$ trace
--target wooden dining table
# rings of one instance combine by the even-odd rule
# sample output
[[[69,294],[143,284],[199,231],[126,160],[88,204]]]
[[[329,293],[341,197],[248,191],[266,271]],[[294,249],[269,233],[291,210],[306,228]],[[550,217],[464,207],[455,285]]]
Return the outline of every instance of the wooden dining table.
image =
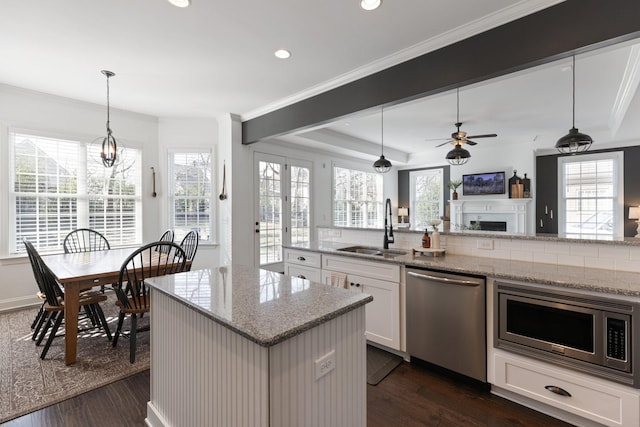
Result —
[[[77,357],[77,340],[80,292],[95,287],[117,283],[122,265],[129,255],[134,252],[137,248],[118,248],[107,250],[64,254],[44,255],[42,259],[64,289],[65,347],[65,365],[75,364]],[[164,255],[158,253],[159,257]]]

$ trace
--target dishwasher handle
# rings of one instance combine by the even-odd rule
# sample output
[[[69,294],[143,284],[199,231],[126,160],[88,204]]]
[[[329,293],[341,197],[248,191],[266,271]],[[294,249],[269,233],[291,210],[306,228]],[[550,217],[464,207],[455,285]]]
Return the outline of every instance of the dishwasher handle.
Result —
[[[410,276],[423,280],[431,280],[443,283],[454,285],[470,286],[473,287],[480,286],[480,283],[476,280],[453,279],[445,277],[437,276],[409,271],[407,274]]]

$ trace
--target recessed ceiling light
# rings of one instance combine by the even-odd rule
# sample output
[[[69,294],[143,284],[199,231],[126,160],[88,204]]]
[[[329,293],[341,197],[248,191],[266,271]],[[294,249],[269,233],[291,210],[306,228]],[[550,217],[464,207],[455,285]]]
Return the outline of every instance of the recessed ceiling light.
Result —
[[[171,4],[177,7],[184,8],[188,7],[191,3],[191,0],[168,0]]]
[[[366,10],[368,11],[377,9],[381,4],[383,0],[361,0],[360,4],[362,9]]]
[[[291,55],[290,51],[289,51],[285,49],[279,49],[274,52],[275,56],[280,59],[288,59]]]

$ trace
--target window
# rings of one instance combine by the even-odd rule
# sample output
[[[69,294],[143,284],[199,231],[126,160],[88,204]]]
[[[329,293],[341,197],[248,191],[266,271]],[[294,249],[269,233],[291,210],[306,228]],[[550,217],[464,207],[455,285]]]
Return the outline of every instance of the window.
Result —
[[[62,242],[68,233],[77,228],[91,228],[105,235],[112,246],[135,244],[141,244],[141,229],[140,154],[140,150],[123,147],[119,156],[120,160],[111,168],[105,168],[100,158],[100,147],[72,140],[12,132],[10,136],[10,152],[12,172],[11,191],[12,220],[15,224],[9,249],[11,253],[21,253],[25,251],[22,240],[27,238],[41,251],[62,251]]]
[[[435,219],[439,219],[443,212],[444,200],[443,192],[444,184],[443,182],[444,170],[441,168],[413,171],[409,172],[410,188],[410,222],[414,228],[426,228],[430,221]]]
[[[383,179],[380,174],[350,169],[334,166],[333,173],[334,194],[333,199],[333,226],[366,228],[370,227],[381,228],[383,224]]]
[[[623,190],[623,152],[618,152],[603,153],[561,157],[558,158],[559,166],[559,206],[560,211],[559,224],[560,232],[570,237],[585,238],[610,238],[622,236],[623,220],[622,216]]]
[[[201,241],[213,241],[211,212],[212,200],[212,156],[209,150],[201,151],[175,151],[169,153],[169,171],[171,200],[170,205],[170,227],[175,231],[175,241],[180,242],[189,231],[194,230],[198,232]]]

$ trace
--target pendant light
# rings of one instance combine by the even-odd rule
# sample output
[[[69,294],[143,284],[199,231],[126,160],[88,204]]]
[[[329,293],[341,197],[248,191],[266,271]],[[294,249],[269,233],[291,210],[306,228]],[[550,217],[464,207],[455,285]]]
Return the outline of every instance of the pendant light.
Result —
[[[109,78],[115,76],[115,73],[106,70],[102,70],[101,73],[107,77],[107,116],[106,127],[107,135],[102,139],[101,156],[103,165],[108,168],[113,166],[117,158],[117,145],[116,140],[113,136],[110,126],[110,115],[109,92]]]
[[[579,132],[575,125],[575,56],[574,54],[572,65],[573,93],[572,106],[573,104],[572,117],[572,128],[570,129],[568,134],[560,138],[556,143],[555,147],[560,153],[569,154],[574,154],[588,150],[593,142],[593,140],[589,135]]]
[[[450,165],[461,165],[466,164],[471,156],[468,150],[464,149],[458,142],[451,151],[447,153],[446,158]]]
[[[373,166],[375,170],[379,173],[385,173],[389,171],[392,166],[391,162],[384,157],[384,122],[383,115],[384,107],[382,107],[381,112],[381,147],[382,149],[380,158],[374,162]]]
[[[450,165],[461,165],[466,164],[471,156],[469,151],[463,148],[459,142],[457,142],[452,150],[448,152],[445,157]],[[459,88],[456,88],[457,112],[457,119],[456,126],[458,126],[458,134],[459,132],[459,125],[461,124],[459,118]]]

